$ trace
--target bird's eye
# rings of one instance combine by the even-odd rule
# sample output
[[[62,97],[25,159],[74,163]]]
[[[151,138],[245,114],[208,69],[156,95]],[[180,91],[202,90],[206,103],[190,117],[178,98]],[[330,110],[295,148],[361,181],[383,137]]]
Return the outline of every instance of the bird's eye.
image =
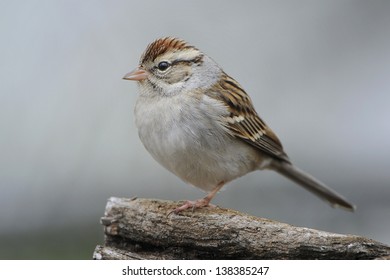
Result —
[[[166,70],[171,66],[169,62],[163,61],[159,63],[157,67],[160,71],[164,71]]]

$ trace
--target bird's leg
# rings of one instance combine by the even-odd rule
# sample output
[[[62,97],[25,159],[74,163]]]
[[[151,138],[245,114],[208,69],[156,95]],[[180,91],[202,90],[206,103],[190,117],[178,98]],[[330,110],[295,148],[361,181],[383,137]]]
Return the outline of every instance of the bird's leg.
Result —
[[[191,207],[193,212],[195,209],[210,206],[215,207],[215,206],[210,204],[210,202],[218,192],[224,185],[225,184],[224,182],[220,182],[212,191],[207,194],[204,198],[193,201],[186,201],[184,204],[170,212],[169,212],[168,216],[169,215],[173,213],[177,214]]]

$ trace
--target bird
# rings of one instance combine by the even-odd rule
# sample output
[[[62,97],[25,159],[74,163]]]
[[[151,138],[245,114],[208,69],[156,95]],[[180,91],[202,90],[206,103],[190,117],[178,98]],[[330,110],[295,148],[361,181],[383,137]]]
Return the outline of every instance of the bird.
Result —
[[[179,38],[173,37],[162,37],[151,42],[141,56],[138,66],[132,71],[126,74],[123,79],[137,82],[139,91],[134,110],[135,122],[139,137],[145,148],[157,162],[188,184],[199,188],[207,193],[205,197],[193,201],[189,200],[172,211],[177,214],[187,209],[195,209],[213,205],[209,203],[224,185],[239,177],[258,170],[273,170],[291,180],[330,204],[331,206],[354,212],[355,207],[342,196],[320,181],[292,164],[278,137],[257,113],[250,97],[239,83],[225,72],[214,60],[194,46]]]

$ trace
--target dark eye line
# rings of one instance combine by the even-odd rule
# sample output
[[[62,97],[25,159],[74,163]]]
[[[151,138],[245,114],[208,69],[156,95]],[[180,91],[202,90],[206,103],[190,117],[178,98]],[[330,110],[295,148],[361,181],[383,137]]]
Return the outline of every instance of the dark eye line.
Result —
[[[171,62],[165,61],[161,61],[158,65],[154,66],[154,68],[160,70],[160,71],[164,71],[173,66],[179,64],[191,64],[192,62],[193,61],[185,60],[179,60],[180,59]]]
[[[179,59],[174,61],[171,63],[172,65],[177,64],[183,63],[184,64],[195,64],[199,65],[202,64],[203,60],[203,56],[201,55],[198,56],[190,60]]]
[[[190,60],[181,60],[179,59],[174,61],[170,64],[173,65],[179,64],[181,63],[186,64],[190,64],[194,61]]]
[[[190,60],[178,59],[171,62],[165,61],[161,61],[158,65],[154,66],[154,68],[160,70],[160,71],[164,71],[171,67],[175,65],[181,64],[185,64],[189,65],[193,63],[198,63],[198,59],[196,57],[194,60]],[[161,69],[161,63],[167,64],[166,65],[166,69],[164,66],[163,68],[165,69]]]

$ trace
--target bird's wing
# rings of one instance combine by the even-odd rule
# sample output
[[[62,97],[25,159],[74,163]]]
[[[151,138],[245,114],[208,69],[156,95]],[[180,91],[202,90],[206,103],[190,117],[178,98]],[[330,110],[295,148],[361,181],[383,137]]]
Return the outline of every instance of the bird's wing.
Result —
[[[223,124],[233,136],[239,138],[269,155],[283,161],[289,162],[289,159],[287,155],[284,151],[280,141],[276,135],[257,114],[254,108],[251,100],[247,93],[243,89],[238,82],[226,74],[224,73],[221,80],[214,86],[212,91],[209,93],[210,97],[220,100],[225,104],[229,112],[229,115],[223,117],[222,122]]]

